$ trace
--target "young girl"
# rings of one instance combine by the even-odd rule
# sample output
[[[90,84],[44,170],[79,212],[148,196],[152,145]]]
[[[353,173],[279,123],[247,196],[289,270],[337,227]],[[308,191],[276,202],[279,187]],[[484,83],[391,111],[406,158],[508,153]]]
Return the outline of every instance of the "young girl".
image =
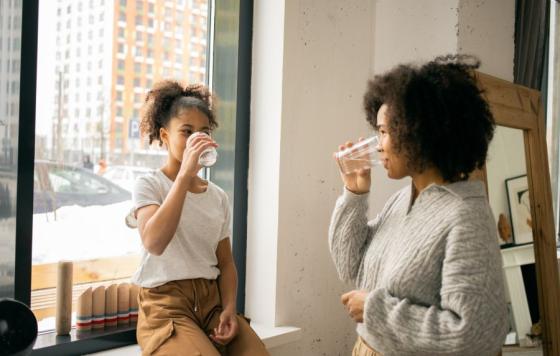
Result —
[[[144,250],[139,268],[133,277],[134,282],[142,287],[139,294],[139,316],[136,336],[144,355],[199,355],[210,356],[223,354],[238,355],[268,355],[264,345],[246,321],[236,313],[237,276],[230,245],[230,216],[228,198],[223,190],[211,182],[202,179],[197,174],[202,167],[199,163],[199,157],[206,149],[219,146],[208,136],[217,125],[209,91],[203,85],[190,85],[184,88],[177,82],[165,81],[157,84],[147,95],[140,130],[149,137],[149,142],[157,140],[168,149],[167,162],[163,167],[137,180],[133,196],[135,213]],[[197,131],[208,134],[197,136],[187,142],[188,137]]]

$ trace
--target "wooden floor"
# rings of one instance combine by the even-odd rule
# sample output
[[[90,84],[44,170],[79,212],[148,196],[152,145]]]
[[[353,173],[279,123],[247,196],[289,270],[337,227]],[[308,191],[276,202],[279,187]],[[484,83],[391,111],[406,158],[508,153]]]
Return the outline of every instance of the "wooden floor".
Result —
[[[503,348],[502,356],[539,356],[543,355],[543,352],[541,348],[524,348],[513,346],[508,346]]]

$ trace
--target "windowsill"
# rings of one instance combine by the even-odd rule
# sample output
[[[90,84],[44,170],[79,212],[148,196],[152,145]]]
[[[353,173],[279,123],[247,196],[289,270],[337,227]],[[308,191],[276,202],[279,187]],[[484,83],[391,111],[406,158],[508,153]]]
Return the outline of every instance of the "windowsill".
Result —
[[[39,334],[35,343],[32,354],[39,355],[81,354],[91,352],[95,352],[99,350],[116,348],[134,344],[136,341],[136,326],[128,326],[114,327],[109,329],[90,331],[78,332],[73,328],[68,336],[57,336],[55,332],[48,332]]]
[[[136,344],[135,327],[127,326],[128,327],[114,328],[109,330],[85,332],[81,334],[77,334],[73,328],[69,336],[56,336],[55,332],[40,334],[38,337],[33,350],[33,355],[57,355],[63,353],[72,349],[80,350],[86,353],[96,347],[98,351],[102,346],[106,351],[91,353],[91,355],[108,356],[114,356],[141,355],[140,347]],[[281,327],[269,327],[253,323],[252,322],[251,326],[259,336],[265,345],[267,349],[271,349],[298,341],[303,333],[301,328],[285,326]]]
[[[300,328],[288,326],[274,327],[269,327],[253,323],[252,322],[251,326],[264,343],[267,349],[271,349],[298,341],[302,335],[302,329]]]

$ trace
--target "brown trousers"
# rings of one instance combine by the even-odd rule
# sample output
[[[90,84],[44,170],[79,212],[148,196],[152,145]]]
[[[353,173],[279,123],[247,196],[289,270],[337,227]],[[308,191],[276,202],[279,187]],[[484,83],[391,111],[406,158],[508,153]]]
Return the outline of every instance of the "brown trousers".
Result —
[[[238,321],[239,327],[237,336],[226,346],[213,343],[208,336],[219,324],[219,317],[222,310],[220,294],[217,281],[202,279],[191,279],[169,282],[161,286],[153,288],[141,288],[139,295],[139,310],[137,330],[137,340],[142,350],[142,355],[182,355],[217,356],[221,355],[242,356],[252,356],[269,355],[264,345],[245,319],[238,315]]]
[[[369,346],[361,337],[358,337],[358,338],[355,344],[352,352],[352,356],[382,356],[382,355]]]

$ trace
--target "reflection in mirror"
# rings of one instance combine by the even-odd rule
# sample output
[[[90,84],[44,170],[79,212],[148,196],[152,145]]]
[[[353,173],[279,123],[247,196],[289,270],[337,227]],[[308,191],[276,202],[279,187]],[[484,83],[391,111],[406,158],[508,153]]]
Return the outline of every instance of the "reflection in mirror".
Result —
[[[523,131],[502,126],[497,126],[493,140],[489,148],[486,170],[489,200],[497,225],[497,237],[502,248],[502,253],[504,272],[508,294],[508,308],[510,312],[510,330],[505,349],[506,353],[515,344],[525,347],[534,347],[535,355],[542,354],[541,342],[540,317],[539,310],[535,271],[532,228],[525,149]]]
[[[493,211],[495,219],[499,224],[499,241],[502,246],[518,245],[532,242],[530,206],[524,146],[523,131],[519,129],[514,129],[501,126],[497,126],[493,140],[489,148],[487,164],[487,176],[489,201]]]

